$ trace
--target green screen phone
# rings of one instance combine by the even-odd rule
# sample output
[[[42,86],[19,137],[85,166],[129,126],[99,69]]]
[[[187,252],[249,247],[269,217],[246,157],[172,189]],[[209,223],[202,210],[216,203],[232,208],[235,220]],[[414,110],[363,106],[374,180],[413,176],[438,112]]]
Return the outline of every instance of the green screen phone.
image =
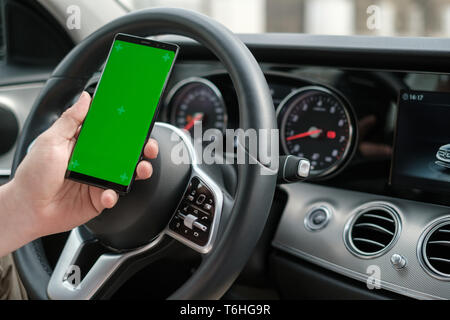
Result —
[[[93,97],[90,108],[83,124],[69,162],[66,177],[79,182],[114,190],[121,194],[129,192],[135,173],[138,162],[142,159],[143,148],[148,139],[159,109],[161,97],[170,74],[178,52],[178,46],[171,44],[123,34],[118,34],[115,38],[100,80]]]

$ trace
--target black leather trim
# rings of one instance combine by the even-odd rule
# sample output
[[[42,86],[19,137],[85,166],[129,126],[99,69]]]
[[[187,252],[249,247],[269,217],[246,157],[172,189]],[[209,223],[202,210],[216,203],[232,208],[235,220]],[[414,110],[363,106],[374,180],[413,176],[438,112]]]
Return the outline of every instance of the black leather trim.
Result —
[[[30,299],[35,299],[44,300],[48,299],[47,292],[47,285],[52,272],[47,259],[45,253],[41,240],[36,240],[26,245],[14,252],[13,257],[22,281]]]

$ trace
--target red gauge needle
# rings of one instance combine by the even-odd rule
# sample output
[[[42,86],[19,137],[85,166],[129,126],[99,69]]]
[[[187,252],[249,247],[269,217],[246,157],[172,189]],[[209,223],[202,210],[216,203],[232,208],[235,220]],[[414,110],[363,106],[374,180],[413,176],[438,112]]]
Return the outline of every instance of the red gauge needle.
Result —
[[[313,135],[321,133],[323,131],[320,129],[315,129],[317,130],[313,130],[306,132],[297,134],[286,138],[287,141],[295,140],[298,139]]]
[[[203,117],[203,113],[198,113],[185,125],[184,130],[186,130],[188,131],[194,126],[195,122],[200,121]]]

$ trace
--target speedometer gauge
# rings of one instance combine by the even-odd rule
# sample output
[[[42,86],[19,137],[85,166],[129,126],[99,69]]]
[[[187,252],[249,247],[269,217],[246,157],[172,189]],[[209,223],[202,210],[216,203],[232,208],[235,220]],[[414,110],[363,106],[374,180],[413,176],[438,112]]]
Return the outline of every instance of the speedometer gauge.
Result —
[[[281,102],[277,112],[280,131],[281,144],[285,154],[290,154],[309,159],[311,163],[311,176],[316,178],[328,176],[340,169],[347,161],[353,150],[356,132],[354,115],[350,105],[326,88],[315,86],[310,86],[294,91]]]
[[[203,130],[214,128],[224,132],[227,125],[227,116],[226,107],[219,89],[209,80],[202,78],[189,78],[177,84],[169,93],[167,105],[170,111],[170,122],[179,128],[193,132],[194,125],[197,121],[201,121]]]

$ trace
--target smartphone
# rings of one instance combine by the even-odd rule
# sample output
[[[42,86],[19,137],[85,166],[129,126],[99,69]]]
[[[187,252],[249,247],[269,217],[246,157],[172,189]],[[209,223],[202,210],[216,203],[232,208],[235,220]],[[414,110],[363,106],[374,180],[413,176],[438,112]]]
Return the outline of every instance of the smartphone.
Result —
[[[107,189],[113,189],[122,195],[128,193],[135,178],[137,164],[142,159],[144,146],[148,140],[159,110],[161,98],[180,48],[176,45],[123,34],[117,34],[114,40],[106,63],[92,99],[90,108],[84,121],[69,161],[67,170],[66,178],[79,182]]]

